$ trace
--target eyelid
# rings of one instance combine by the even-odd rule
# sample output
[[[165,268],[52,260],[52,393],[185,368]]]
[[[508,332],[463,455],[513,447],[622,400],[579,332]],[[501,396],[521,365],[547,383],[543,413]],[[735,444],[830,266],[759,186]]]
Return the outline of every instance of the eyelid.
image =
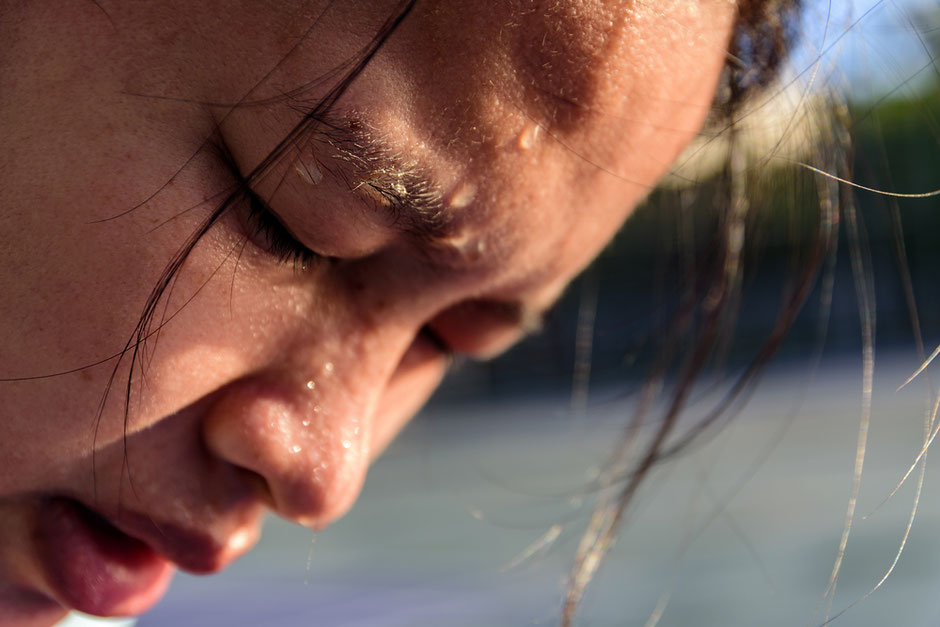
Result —
[[[251,189],[246,189],[245,198],[248,237],[253,238],[256,245],[276,257],[279,263],[290,264],[301,270],[307,270],[315,261],[329,259],[304,245],[277,214],[260,196]],[[262,237],[264,241],[256,241]]]

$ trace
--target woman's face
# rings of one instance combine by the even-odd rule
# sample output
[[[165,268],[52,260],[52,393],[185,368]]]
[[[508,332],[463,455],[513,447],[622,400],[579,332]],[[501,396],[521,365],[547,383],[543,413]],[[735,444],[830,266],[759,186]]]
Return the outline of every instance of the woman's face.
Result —
[[[733,23],[734,5],[726,0],[420,2],[336,103],[325,126],[295,138],[250,186],[272,213],[241,199],[204,235],[161,294],[130,380],[130,355],[117,362],[167,264],[240,180],[254,170],[342,77],[397,7],[391,2],[74,1],[0,4],[0,339],[0,378],[28,378],[0,384],[0,623],[49,623],[69,607],[103,615],[139,613],[160,598],[174,565],[197,573],[220,570],[254,543],[264,508],[316,529],[327,525],[352,505],[371,461],[431,393],[443,374],[448,351],[486,358],[508,347],[557,298],[568,281],[592,259],[698,129],[707,112]],[[287,232],[319,257],[293,251]]]

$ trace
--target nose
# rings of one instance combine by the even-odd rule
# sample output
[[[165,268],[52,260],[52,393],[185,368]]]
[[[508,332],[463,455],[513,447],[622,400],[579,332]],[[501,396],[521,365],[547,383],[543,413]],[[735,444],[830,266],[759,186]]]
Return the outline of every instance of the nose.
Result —
[[[526,334],[537,330],[542,326],[543,312],[535,308],[528,307],[520,302],[488,299],[470,299],[457,304],[438,314],[426,326],[442,343],[450,352],[463,354],[475,359],[488,359],[506,350]]]
[[[213,456],[256,475],[263,499],[280,515],[311,528],[321,528],[344,513],[352,505],[361,488],[370,460],[379,452],[426,399],[442,377],[446,364],[446,355],[417,324],[376,323],[371,317],[358,317],[346,311],[344,324],[319,323],[328,329],[309,330],[306,338],[297,339],[274,353],[275,357],[221,389],[202,421],[203,440]]]
[[[311,386],[284,373],[262,372],[231,383],[220,395],[203,422],[203,437],[210,452],[222,460],[255,474],[263,485],[262,497],[279,515],[317,529],[342,514],[353,502],[363,480],[367,461],[368,435],[355,409],[334,407],[319,403],[315,380],[310,378]]]
[[[223,388],[203,419],[203,438],[209,451],[218,458],[255,474],[271,507],[281,516],[318,529],[342,514],[356,499],[370,461],[430,395],[443,375],[449,352],[461,352],[473,357],[486,357],[501,350],[519,336],[527,322],[526,308],[518,303],[481,297],[475,283],[405,281],[408,274],[373,271],[357,273],[355,279],[319,290],[319,297],[300,307],[292,300],[294,316],[278,325],[291,329],[277,339],[272,350],[248,369],[246,374]]]

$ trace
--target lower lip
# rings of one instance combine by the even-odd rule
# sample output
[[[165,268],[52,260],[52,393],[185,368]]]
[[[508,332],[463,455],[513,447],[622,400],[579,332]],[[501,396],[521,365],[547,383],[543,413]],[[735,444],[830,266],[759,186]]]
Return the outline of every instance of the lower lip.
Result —
[[[137,614],[147,610],[162,597],[173,574],[173,567],[145,544],[120,532],[103,519],[75,502],[62,499],[55,499],[45,502],[40,510],[36,533],[41,561],[49,581],[57,596],[57,601],[70,608],[98,616],[119,616]]]

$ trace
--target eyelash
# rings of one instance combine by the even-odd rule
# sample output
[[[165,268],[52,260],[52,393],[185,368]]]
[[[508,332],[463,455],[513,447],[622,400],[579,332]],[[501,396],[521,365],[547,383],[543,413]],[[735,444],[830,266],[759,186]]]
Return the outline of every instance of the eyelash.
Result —
[[[252,232],[250,236],[264,240],[260,247],[276,257],[279,262],[285,264],[292,263],[294,267],[302,271],[308,270],[313,263],[331,259],[311,250],[296,239],[276,215],[258,195],[248,189],[246,196],[248,207],[248,227]],[[443,338],[427,324],[419,331],[439,352],[450,360],[449,367],[453,366],[454,351]]]
[[[284,264],[291,264],[296,268],[302,271],[309,269],[312,264],[326,258],[305,246],[297,239],[258,195],[249,190],[246,196],[248,207],[248,227],[255,239],[260,239],[262,248],[277,258],[278,262]]]

